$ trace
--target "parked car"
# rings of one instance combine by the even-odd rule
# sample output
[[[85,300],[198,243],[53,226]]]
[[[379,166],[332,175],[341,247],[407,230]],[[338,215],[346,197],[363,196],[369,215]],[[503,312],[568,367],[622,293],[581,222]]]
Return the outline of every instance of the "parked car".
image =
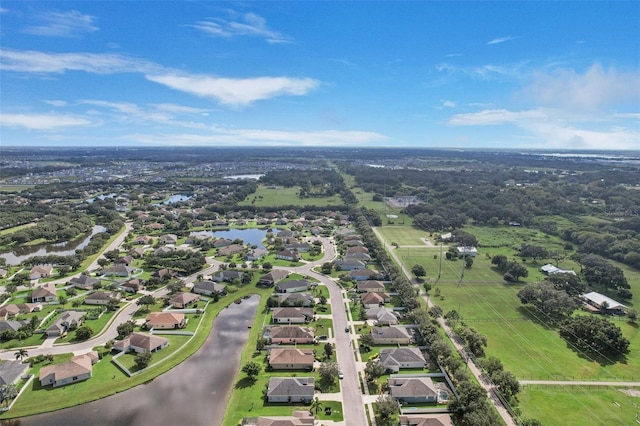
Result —
[[[338,375],[339,379],[343,379],[344,377],[344,375],[342,371],[340,370],[339,369]]]
[[[345,332],[348,333],[350,332],[348,325],[346,328],[345,326]]]

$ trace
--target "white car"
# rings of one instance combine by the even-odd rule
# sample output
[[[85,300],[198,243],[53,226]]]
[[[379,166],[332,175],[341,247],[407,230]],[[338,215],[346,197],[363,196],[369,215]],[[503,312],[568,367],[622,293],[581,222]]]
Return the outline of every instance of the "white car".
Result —
[[[340,370],[339,369],[338,375],[339,379],[343,379],[344,377],[344,375],[342,371]]]

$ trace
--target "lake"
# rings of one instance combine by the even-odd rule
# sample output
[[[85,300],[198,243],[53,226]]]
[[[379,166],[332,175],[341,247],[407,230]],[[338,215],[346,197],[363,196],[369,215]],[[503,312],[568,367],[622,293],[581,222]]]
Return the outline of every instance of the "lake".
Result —
[[[7,265],[18,265],[31,257],[52,255],[67,256],[75,254],[76,250],[82,249],[88,245],[93,235],[106,231],[105,227],[96,224],[91,230],[82,236],[71,241],[52,244],[41,244],[26,246],[18,248],[11,252],[0,254],[0,257],[5,258]]]
[[[252,228],[247,229],[233,229],[222,231],[202,231],[191,233],[190,235],[196,234],[203,235],[208,235],[217,238],[226,238],[232,240],[241,239],[247,244],[256,246],[261,249],[265,249],[262,243],[266,236],[267,231],[262,229]]]
[[[219,426],[222,422],[229,394],[234,384],[235,374],[239,367],[240,354],[249,336],[249,327],[252,323],[256,313],[260,296],[252,296],[239,304],[231,303],[228,308],[222,310],[214,322],[214,326],[209,336],[201,348],[184,362],[150,382],[100,400],[58,411],[19,419],[20,426],[87,426],[139,426],[162,425]]]
[[[154,204],[155,206],[166,205],[174,204],[175,203],[187,201],[193,197],[185,195],[179,194],[173,194],[175,195],[171,195],[168,199],[163,202],[158,204]]]

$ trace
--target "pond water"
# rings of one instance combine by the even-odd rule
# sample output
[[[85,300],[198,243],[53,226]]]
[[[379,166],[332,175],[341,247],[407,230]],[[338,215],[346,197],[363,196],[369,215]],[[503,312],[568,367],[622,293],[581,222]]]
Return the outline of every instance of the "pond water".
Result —
[[[256,245],[258,248],[265,249],[262,243],[266,236],[267,231],[265,230],[254,228],[248,229],[233,229],[222,231],[201,231],[196,234],[202,234],[211,236],[215,238],[226,238],[232,240],[239,239],[243,240],[247,244],[252,245]]]
[[[153,204],[156,206],[165,205],[169,205],[175,203],[187,201],[193,197],[185,195],[179,194],[173,194],[175,195],[171,195],[168,199],[163,202],[158,204]]]
[[[5,259],[8,265],[17,265],[30,258],[36,256],[56,255],[63,256],[74,255],[76,251],[82,249],[88,245],[93,235],[106,231],[105,227],[96,224],[91,230],[80,237],[71,241],[53,244],[40,244],[22,247],[18,248],[11,252],[5,253],[1,253],[0,256]]]
[[[148,383],[100,400],[74,407],[50,413],[27,417],[19,420],[21,426],[84,426],[88,425],[103,426],[139,426],[162,425],[217,426],[221,424],[225,412],[228,396],[234,383],[235,373],[239,366],[240,354],[248,338],[249,332],[248,326],[252,324],[259,302],[259,296],[253,296],[237,304],[233,303],[227,308],[222,310],[214,322],[214,326],[204,345],[193,355],[179,365]]]

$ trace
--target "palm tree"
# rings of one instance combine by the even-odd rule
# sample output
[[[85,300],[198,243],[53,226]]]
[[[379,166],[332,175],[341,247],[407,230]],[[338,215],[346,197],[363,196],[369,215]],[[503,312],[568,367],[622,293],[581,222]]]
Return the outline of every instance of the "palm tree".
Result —
[[[323,402],[319,400],[318,396],[317,398],[316,396],[314,400],[312,400],[310,407],[310,413],[313,414],[314,414],[315,411],[316,416],[319,410],[320,411],[321,410],[323,406]]]
[[[22,348],[20,349],[14,353],[16,360],[18,360],[18,359],[22,361],[24,358],[28,357],[28,352],[26,349]]]

